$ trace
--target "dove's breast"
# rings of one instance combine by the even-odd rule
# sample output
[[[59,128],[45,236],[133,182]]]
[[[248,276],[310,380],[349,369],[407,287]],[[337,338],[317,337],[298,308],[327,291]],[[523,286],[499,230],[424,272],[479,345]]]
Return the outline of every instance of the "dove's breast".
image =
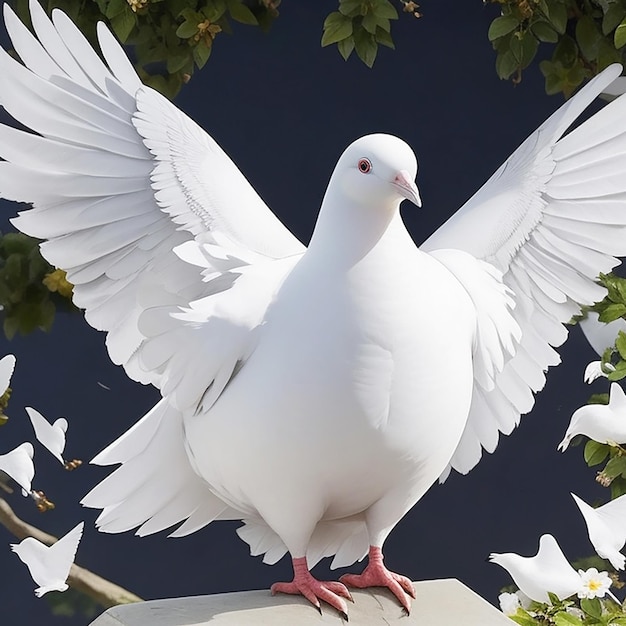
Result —
[[[191,418],[185,423],[195,468],[223,498],[244,512],[258,510],[258,497],[296,499],[304,492],[308,500],[320,500],[329,517],[341,517],[361,511],[399,481],[421,480],[430,485],[445,468],[462,433],[471,398],[472,378],[471,351],[475,312],[466,292],[437,261],[417,250],[411,240],[377,250],[342,272],[304,257],[285,282],[269,312],[255,351],[208,414]],[[365,476],[367,488],[359,488]],[[284,476],[290,479],[283,490]]]

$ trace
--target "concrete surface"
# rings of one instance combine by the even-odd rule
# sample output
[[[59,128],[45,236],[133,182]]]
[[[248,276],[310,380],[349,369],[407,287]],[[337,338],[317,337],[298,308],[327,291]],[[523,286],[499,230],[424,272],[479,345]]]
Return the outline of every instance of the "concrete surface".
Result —
[[[263,590],[150,601],[111,608],[92,622],[91,626],[307,626],[325,624],[342,624],[343,620],[334,609],[322,603],[322,616],[303,598],[284,595],[271,596],[268,590]],[[416,597],[411,615],[407,617],[396,601],[385,588],[365,591],[352,590],[355,604],[348,603],[349,624],[357,626],[391,625],[414,626],[507,626],[513,623],[499,611],[456,579],[415,582]]]

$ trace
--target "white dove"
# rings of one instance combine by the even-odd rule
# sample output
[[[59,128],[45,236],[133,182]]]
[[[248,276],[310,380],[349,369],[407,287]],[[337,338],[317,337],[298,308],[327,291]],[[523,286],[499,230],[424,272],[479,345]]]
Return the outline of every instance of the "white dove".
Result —
[[[68,589],[67,579],[76,554],[77,549],[83,533],[84,521],[80,523],[52,545],[48,546],[33,537],[27,537],[18,544],[11,544],[11,548],[27,566],[34,581],[38,586],[35,590],[35,596],[40,597],[51,591],[57,591],[62,592]]]
[[[588,364],[585,369],[583,378],[586,383],[590,384],[600,377],[607,377],[607,374],[603,371],[601,359],[596,361],[593,361]],[[615,367],[610,363],[605,363],[605,368],[610,371],[615,371]]]
[[[549,602],[548,592],[554,593],[558,598],[562,600],[578,592],[582,586],[580,574],[576,572],[569,563],[560,548],[555,538],[549,534],[545,534],[540,537],[537,555],[530,557],[524,557],[514,553],[491,553],[488,560],[506,569],[519,589],[532,600],[545,603]]]
[[[342,583],[317,581],[308,571],[321,557],[334,556],[332,567],[347,566],[370,554],[364,573],[341,578],[348,586],[388,586],[408,611],[413,588],[409,580],[385,568],[381,549],[390,531],[438,477],[453,468],[466,474],[532,407],[548,366],[560,362],[554,348],[567,338],[564,321],[605,294],[593,279],[618,264],[613,255],[626,255],[626,211],[617,199],[626,193],[626,99],[620,97],[565,137],[563,132],[621,71],[614,65],[595,78],[531,136],[464,207],[419,248],[414,246],[398,212],[403,198],[418,204],[415,155],[401,139],[381,134],[358,138],[341,156],[331,177],[308,249],[281,224],[214,140],[167,100],[142,84],[111,33],[101,24],[97,33],[106,66],[65,14],[55,9],[51,21],[34,0],[31,9],[34,37],[5,4],[5,21],[14,48],[24,64],[0,52],[0,104],[33,134],[0,125],[0,196],[34,205],[13,221],[20,230],[43,239],[41,253],[75,285],[74,300],[94,327],[106,331],[109,354],[133,379],[158,386],[163,400],[93,462],[122,465],[85,497],[83,504],[103,509],[97,523],[101,531],[150,534],[183,522],[172,535],[188,534],[219,518],[244,520],[238,534],[271,564],[289,552],[294,566],[294,581],[273,585],[273,591],[302,594],[319,608],[321,599],[346,614],[348,592]],[[451,352],[455,354],[455,393],[449,393],[442,375]]]
[[[576,435],[581,434],[600,443],[626,443],[626,396],[621,386],[614,381],[609,388],[609,405],[599,404],[591,404],[580,407],[573,414],[563,439],[558,445],[558,449],[564,452],[568,447],[571,441]]]
[[[22,489],[22,494],[27,497],[32,491],[31,483],[35,473],[33,461],[34,451],[32,444],[28,442],[24,442],[9,452],[0,456],[0,471],[4,472],[14,480]]]
[[[46,418],[37,411],[29,406],[25,408],[34,430],[36,439],[56,458],[58,459],[61,464],[65,465],[65,461],[62,455],[65,447],[66,437],[66,432],[69,424],[65,418],[59,418],[51,425]]]
[[[621,496],[599,507],[594,508],[572,493],[573,498],[580,510],[585,520],[590,540],[600,558],[608,559],[616,570],[624,570],[626,558],[619,552],[626,542],[626,495]]]

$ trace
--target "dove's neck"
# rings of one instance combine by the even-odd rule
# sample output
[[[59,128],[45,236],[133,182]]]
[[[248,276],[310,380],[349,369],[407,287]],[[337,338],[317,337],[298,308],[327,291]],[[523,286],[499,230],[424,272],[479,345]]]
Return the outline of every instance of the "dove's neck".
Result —
[[[324,255],[327,259],[331,258],[343,264],[354,264],[358,262],[377,246],[384,243],[388,236],[406,230],[399,214],[399,201],[388,207],[382,207],[378,204],[361,203],[344,196],[327,194],[322,204],[318,218],[308,249],[308,253]]]

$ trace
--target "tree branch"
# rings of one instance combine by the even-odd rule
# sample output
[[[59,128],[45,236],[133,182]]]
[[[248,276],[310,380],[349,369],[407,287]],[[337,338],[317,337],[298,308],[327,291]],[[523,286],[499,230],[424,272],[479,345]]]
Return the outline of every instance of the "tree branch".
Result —
[[[73,564],[69,573],[68,583],[72,588],[90,597],[103,607],[108,608],[117,605],[142,601],[142,599],[129,591],[107,580],[80,566]],[[14,512],[6,500],[0,497],[0,524],[12,533],[17,539],[21,540],[27,537],[33,537],[47,545],[51,545],[56,542],[57,538],[21,520]]]

